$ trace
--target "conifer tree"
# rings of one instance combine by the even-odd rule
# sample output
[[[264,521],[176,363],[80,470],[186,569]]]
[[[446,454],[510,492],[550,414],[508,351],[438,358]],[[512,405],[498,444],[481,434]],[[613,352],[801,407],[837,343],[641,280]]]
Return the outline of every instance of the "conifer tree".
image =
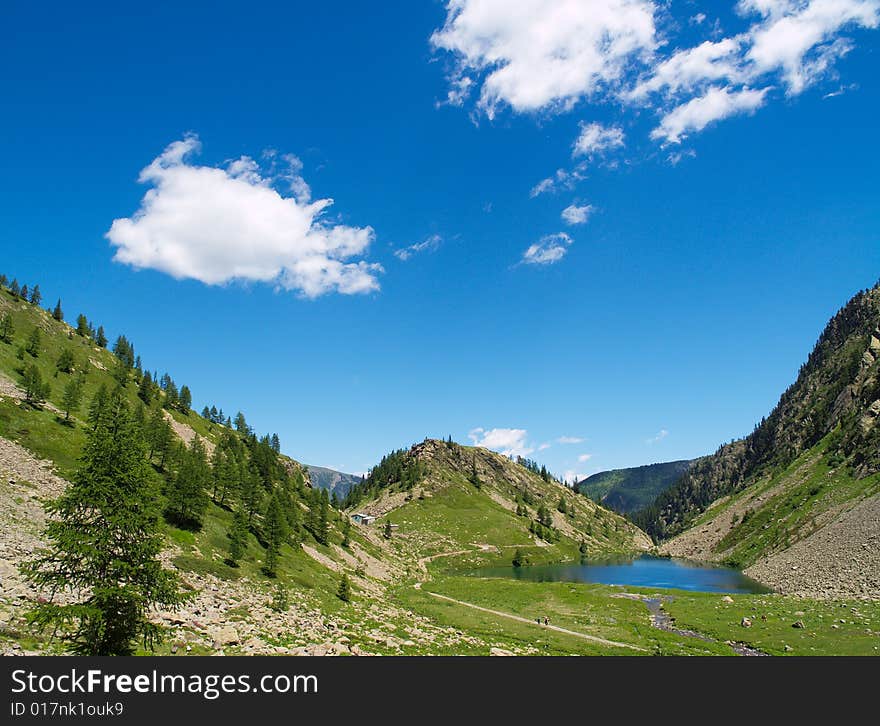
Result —
[[[180,411],[186,414],[190,412],[192,404],[192,397],[190,389],[185,385],[183,385],[180,390],[179,394],[178,405]]]
[[[384,537],[387,539],[391,539],[393,535],[392,523],[388,520],[385,524],[384,529]]]
[[[73,353],[69,348],[64,348],[59,355],[56,366],[59,372],[70,373],[75,369],[75,361]]]
[[[77,317],[76,333],[82,337],[90,338],[90,327],[89,322],[87,318],[84,314],[79,314]]]
[[[63,312],[61,303],[61,299],[59,298],[54,309],[53,308],[52,314],[53,318],[57,321],[63,321]]]
[[[36,406],[44,402],[49,394],[49,384],[44,382],[39,369],[35,364],[31,364],[25,371],[23,382],[25,391],[25,401],[30,404]]]
[[[173,431],[161,408],[157,406],[153,410],[146,427],[146,436],[148,451],[148,460],[153,461],[155,456],[159,458],[159,468],[164,469],[173,441]]]
[[[21,289],[18,280],[14,278],[10,286],[10,290],[11,294],[15,297],[19,297],[21,293]]]
[[[13,340],[15,329],[13,318],[11,312],[7,312],[0,322],[0,338],[4,343],[11,344]]]
[[[349,603],[352,598],[350,581],[347,574],[344,573],[340,581],[339,587],[337,591],[337,597],[344,602]]]
[[[29,289],[26,284],[20,288],[19,295],[23,300],[27,301],[29,297]]]
[[[343,537],[341,545],[342,547],[347,548],[351,545],[350,544],[351,520],[347,517],[346,517],[342,526],[342,535]]]
[[[96,344],[101,348],[107,348],[108,340],[105,333],[103,326],[99,326],[96,333],[93,335],[91,335],[91,329],[89,332],[89,337],[93,337]]]
[[[243,508],[239,505],[234,512],[232,522],[229,533],[229,557],[228,561],[231,566],[238,567],[240,560],[246,552],[249,532],[247,515]]]
[[[263,570],[266,575],[273,578],[277,576],[277,569],[280,552],[286,533],[284,522],[284,516],[278,496],[274,494],[270,500],[263,524],[263,535],[266,542],[266,553]]]
[[[123,392],[106,393],[96,412],[79,466],[66,492],[46,507],[50,522],[45,532],[51,548],[22,568],[29,582],[48,593],[48,600],[38,602],[29,617],[37,626],[54,628],[78,655],[132,655],[138,642],[151,649],[162,635],[158,627],[147,616],[155,605],[174,610],[189,598],[180,591],[176,574],[164,569],[158,557],[165,544],[159,528],[155,485],[145,459],[142,442],[137,434]],[[62,603],[54,601],[56,592],[72,592],[73,601]]]
[[[81,404],[84,384],[82,377],[78,376],[70,379],[65,386],[62,397],[62,408],[65,413],[65,421],[69,421],[71,413],[77,413]]]
[[[27,340],[25,351],[34,357],[38,357],[40,352],[41,336],[40,331],[38,327],[34,327]]]
[[[33,287],[30,293],[29,302],[33,305],[37,306],[41,303],[42,299],[42,294],[38,284]]]
[[[208,504],[208,489],[211,479],[211,472],[208,463],[205,448],[200,437],[195,435],[188,448],[180,449],[177,465],[177,471],[166,489],[167,504],[165,510],[165,516],[171,522],[182,528],[197,531],[201,529]]]
[[[8,279],[6,275],[4,274],[0,274],[0,288],[5,288],[8,284]]]

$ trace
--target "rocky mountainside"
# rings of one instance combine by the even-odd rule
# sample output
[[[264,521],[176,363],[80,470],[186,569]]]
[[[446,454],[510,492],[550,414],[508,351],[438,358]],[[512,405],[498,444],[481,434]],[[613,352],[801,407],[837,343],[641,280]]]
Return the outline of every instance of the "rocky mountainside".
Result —
[[[662,549],[670,554],[725,562],[741,568],[782,591],[815,596],[880,596],[880,522],[877,517],[880,476],[880,286],[857,294],[831,319],[793,385],[782,396],[776,407],[749,436],[721,447],[715,454],[696,461],[669,490],[634,518],[657,540],[669,540]]]
[[[627,514],[638,511],[652,504],[660,494],[673,485],[688,469],[694,462],[689,459],[600,472],[590,476],[577,483],[574,488],[579,492],[617,512]]]
[[[361,481],[361,477],[357,475],[344,473],[323,467],[308,465],[307,469],[309,473],[312,486],[326,490],[332,495],[336,495],[341,500],[345,498],[351,488]]]

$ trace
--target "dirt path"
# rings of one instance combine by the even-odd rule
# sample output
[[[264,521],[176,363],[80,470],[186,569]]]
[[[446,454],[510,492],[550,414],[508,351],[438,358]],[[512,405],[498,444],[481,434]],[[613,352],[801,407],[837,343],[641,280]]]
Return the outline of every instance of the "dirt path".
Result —
[[[540,626],[535,620],[503,611],[499,611],[422,589],[423,584],[428,581],[427,563],[437,558],[457,555],[486,550],[487,545],[481,545],[474,549],[462,550],[435,554],[419,559],[419,565],[426,575],[426,579],[414,583],[413,587],[432,597],[483,612],[537,627],[552,630],[610,647],[620,647],[642,652],[646,652],[646,649],[631,644],[614,641],[549,624]]]
[[[646,649],[630,644],[610,640],[567,629],[553,625],[538,625],[534,620],[510,613],[487,608],[439,594],[423,590],[427,594],[435,598],[447,601],[476,610],[523,623],[577,637],[611,647],[617,647],[626,648],[638,651],[646,652]]]

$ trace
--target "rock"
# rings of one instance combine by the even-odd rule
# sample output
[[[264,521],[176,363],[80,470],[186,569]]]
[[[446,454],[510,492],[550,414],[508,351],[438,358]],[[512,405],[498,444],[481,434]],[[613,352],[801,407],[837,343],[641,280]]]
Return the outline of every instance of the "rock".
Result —
[[[784,651],[787,652],[792,652],[793,650],[793,648],[789,645],[785,644],[787,645],[784,645]]]
[[[508,650],[495,647],[490,648],[490,656],[514,656],[514,653]]]
[[[238,644],[240,641],[239,635],[236,629],[231,624],[217,629],[210,634],[213,638],[213,646],[215,649],[219,649],[225,646]]]
[[[721,602],[726,603],[732,603],[734,602],[733,598],[728,595],[725,595],[725,596],[721,598]]]
[[[741,621],[741,626],[746,628],[750,628],[752,626],[752,622],[750,618],[746,617],[743,617]]]
[[[801,620],[796,620],[792,625],[793,628],[800,629],[804,629],[805,625],[803,621]]]

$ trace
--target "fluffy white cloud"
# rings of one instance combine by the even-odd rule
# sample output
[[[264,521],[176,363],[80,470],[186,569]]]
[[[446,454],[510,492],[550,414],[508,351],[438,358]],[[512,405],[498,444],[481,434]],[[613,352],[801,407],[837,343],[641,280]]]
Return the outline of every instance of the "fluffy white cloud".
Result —
[[[556,440],[558,444],[569,445],[582,443],[585,439],[581,437],[571,436],[561,436]]]
[[[580,133],[573,146],[572,156],[585,156],[591,159],[597,155],[604,153],[608,150],[624,146],[624,131],[618,127],[606,127],[596,123],[582,123]]]
[[[570,170],[559,168],[553,175],[542,180],[533,187],[530,192],[530,197],[534,198],[542,194],[555,192],[564,189],[573,189],[576,183],[584,178],[584,167],[582,164],[569,171]]]
[[[394,251],[394,255],[404,262],[416,254],[423,252],[430,252],[438,249],[442,241],[442,237],[437,234],[433,234],[423,241]]]
[[[134,216],[114,220],[106,237],[117,248],[114,259],[137,268],[153,268],[179,279],[191,278],[213,286],[236,280],[267,282],[312,298],[334,291],[345,294],[364,293],[380,289],[376,274],[382,271],[381,265],[351,260],[364,254],[375,237],[372,227],[353,227],[324,221],[321,214],[333,203],[332,199],[310,200],[310,189],[300,175],[301,163],[293,156],[281,157],[285,167],[279,174],[272,152],[270,174],[266,174],[256,161],[244,156],[221,167],[199,166],[189,160],[201,147],[195,134],[170,145],[140,173],[139,181],[150,186]],[[284,181],[294,196],[285,196],[276,189]]]
[[[711,123],[736,114],[753,112],[762,105],[769,88],[757,90],[747,89],[732,91],[728,88],[711,87],[703,96],[691,100],[675,108],[661,119],[660,125],[651,132],[651,138],[663,140],[668,143],[678,143],[689,133],[702,130]]]
[[[586,223],[594,210],[593,205],[580,205],[572,204],[562,210],[561,217],[568,225],[577,225]]]
[[[580,463],[584,463],[592,458],[593,454],[583,454],[579,456],[578,457],[578,462]]]
[[[495,428],[488,430],[481,428],[475,428],[469,432],[468,436],[473,441],[474,445],[496,451],[507,457],[520,456],[526,456],[534,451],[534,447],[528,443],[528,431],[523,429]]]
[[[529,246],[522,255],[521,263],[528,264],[546,265],[556,263],[566,255],[569,247],[572,243],[571,237],[563,232],[544,236],[536,243]]]
[[[877,27],[880,20],[880,3],[876,0],[814,0],[807,2],[792,0],[743,0],[739,6],[742,11],[756,11],[767,19],[756,25],[751,34],[751,44],[746,57],[753,64],[756,73],[764,73],[780,69],[791,95],[799,93],[823,75],[837,58],[845,54],[851,47],[848,41],[836,37],[841,30],[848,26]]]
[[[731,0],[740,17],[726,21],[738,28],[726,35],[702,13],[672,18],[673,5],[655,0],[518,0],[450,0],[445,25],[431,36],[435,48],[450,51],[457,62],[449,80],[457,101],[462,103],[467,92],[479,89],[477,109],[492,118],[502,104],[517,112],[570,112],[579,101],[616,106],[621,114],[651,110],[663,120],[651,137],[664,143],[676,142],[718,120],[762,107],[771,88],[779,88],[792,97],[833,72],[836,61],[852,49],[853,41],[843,35],[851,30],[880,28],[880,0]],[[623,128],[584,121],[574,147],[574,156],[588,159],[623,145]],[[532,188],[532,196],[575,184],[583,178],[584,160],[572,171],[560,170]],[[676,35],[685,27],[704,36],[695,45],[678,43]]]
[[[454,53],[458,68],[452,83],[474,75],[482,78],[479,106],[491,119],[500,104],[505,103],[517,111],[536,111],[550,107],[570,108],[578,100],[592,95],[601,89],[618,85],[632,59],[651,53],[656,44],[653,2],[645,0],[516,0],[449,0],[445,25],[430,37],[434,47]]]

